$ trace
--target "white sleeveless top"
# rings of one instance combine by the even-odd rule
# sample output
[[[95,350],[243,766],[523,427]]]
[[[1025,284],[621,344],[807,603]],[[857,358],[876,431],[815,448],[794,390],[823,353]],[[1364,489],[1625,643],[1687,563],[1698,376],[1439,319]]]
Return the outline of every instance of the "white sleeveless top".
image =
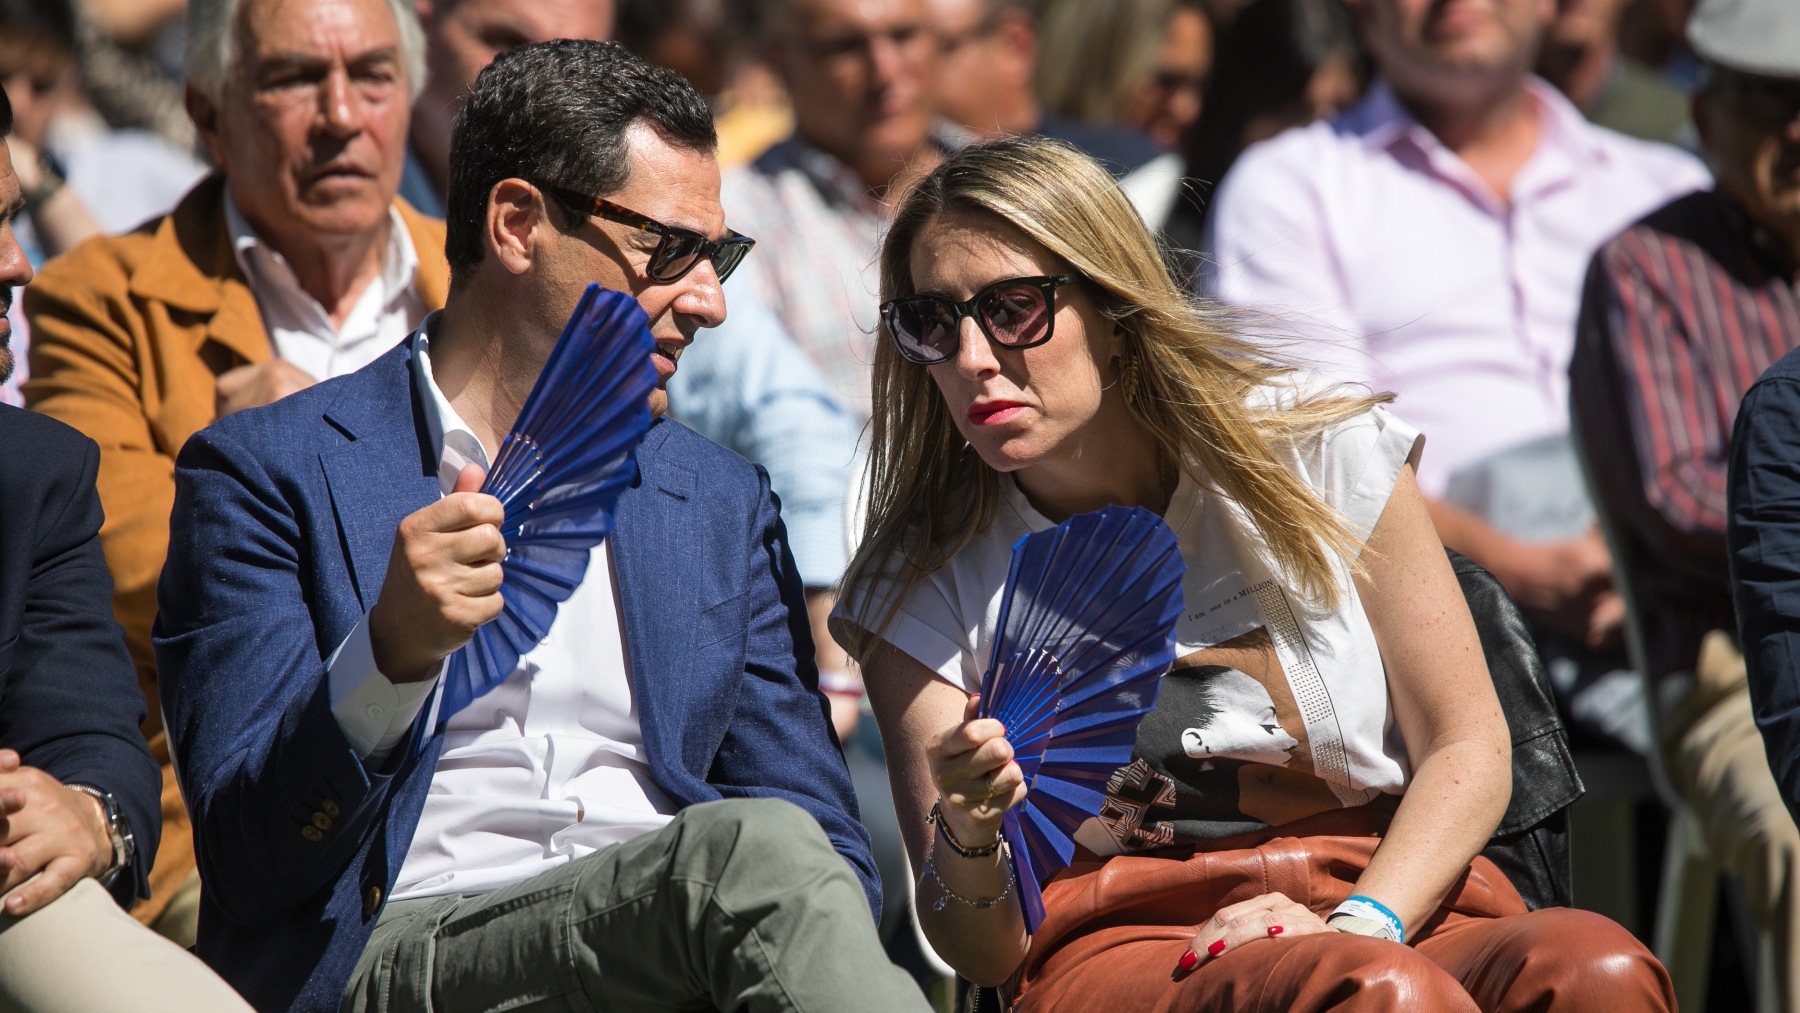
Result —
[[[1176,668],[1163,678],[1156,709],[1140,725],[1135,762],[1115,775],[1100,820],[1112,842],[1091,823],[1076,839],[1099,854],[1226,836],[1404,792],[1411,772],[1389,702],[1381,653],[1346,564],[1336,567],[1341,604],[1332,612],[1308,605],[1283,586],[1264,543],[1240,506],[1183,475],[1165,514],[1187,565]],[[967,692],[975,693],[987,665],[1014,543],[1025,534],[1054,526],[1034,509],[1010,478],[1003,479],[1003,501],[992,524],[951,560],[916,586],[881,633],[885,640]],[[1379,406],[1278,451],[1280,461],[1348,519],[1351,534],[1365,540],[1379,518],[1405,464],[1415,461],[1424,437]],[[839,619],[884,614],[878,594],[851,593],[838,608]]]

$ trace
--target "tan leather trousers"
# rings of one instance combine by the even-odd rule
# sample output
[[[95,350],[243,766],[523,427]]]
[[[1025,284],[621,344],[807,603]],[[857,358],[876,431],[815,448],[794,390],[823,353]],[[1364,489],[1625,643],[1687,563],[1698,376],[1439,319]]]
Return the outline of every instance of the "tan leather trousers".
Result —
[[[1221,907],[1277,891],[1324,917],[1347,896],[1381,840],[1367,825],[1384,825],[1392,807],[1376,803],[1359,811],[1325,814],[1258,839],[1235,838],[1201,849],[1078,862],[1046,888],[1047,917],[1020,972],[1016,1009],[1030,1011],[1267,1011],[1364,1010],[1499,1011],[1664,1011],[1676,1008],[1669,977],[1657,960],[1625,929],[1597,914],[1562,907],[1529,912],[1502,872],[1478,857],[1437,911],[1405,945],[1336,932],[1255,941],[1208,961],[1189,976],[1172,974],[1195,929]]]

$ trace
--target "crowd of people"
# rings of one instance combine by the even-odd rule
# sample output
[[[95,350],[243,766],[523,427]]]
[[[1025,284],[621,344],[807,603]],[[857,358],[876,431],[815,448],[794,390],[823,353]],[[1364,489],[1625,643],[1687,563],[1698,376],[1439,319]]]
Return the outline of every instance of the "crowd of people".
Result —
[[[0,441],[0,1010],[925,1009],[898,941],[917,929],[956,974],[1015,1009],[1674,1009],[1676,984],[1642,940],[1571,901],[1561,810],[1578,791],[1569,743],[1641,757],[1698,825],[1758,934],[1765,1008],[1800,1009],[1800,316],[1800,5],[1788,0],[82,0],[0,0]],[[1176,662],[1066,869],[1044,889],[1045,920],[1029,932],[1001,825],[1031,787],[1002,725],[976,715],[1016,541],[1106,505],[1148,507],[1173,529],[1187,566]],[[588,282],[632,296],[648,319],[659,387],[615,525],[545,635],[500,685],[458,709],[444,703],[445,662],[502,609],[503,511],[481,482]]]

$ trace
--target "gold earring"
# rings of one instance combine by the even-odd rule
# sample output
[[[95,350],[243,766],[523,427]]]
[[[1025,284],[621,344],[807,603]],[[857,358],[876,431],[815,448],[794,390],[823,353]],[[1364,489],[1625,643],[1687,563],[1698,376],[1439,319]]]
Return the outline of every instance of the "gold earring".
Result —
[[[1136,354],[1127,352],[1121,356],[1120,365],[1120,380],[1123,395],[1128,405],[1135,405],[1137,400],[1139,385],[1139,359]]]

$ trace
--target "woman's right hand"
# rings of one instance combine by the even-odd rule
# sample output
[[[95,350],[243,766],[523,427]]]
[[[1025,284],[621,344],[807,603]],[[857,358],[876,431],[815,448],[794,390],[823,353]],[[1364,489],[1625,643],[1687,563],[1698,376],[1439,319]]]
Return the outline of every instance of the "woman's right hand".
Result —
[[[1022,770],[1015,761],[1012,745],[1005,739],[1005,727],[993,718],[977,718],[980,696],[969,696],[961,724],[949,729],[927,747],[927,755],[940,801],[940,819],[947,822],[950,833],[966,848],[984,847],[998,838],[1002,814],[1023,800],[1027,792]]]

